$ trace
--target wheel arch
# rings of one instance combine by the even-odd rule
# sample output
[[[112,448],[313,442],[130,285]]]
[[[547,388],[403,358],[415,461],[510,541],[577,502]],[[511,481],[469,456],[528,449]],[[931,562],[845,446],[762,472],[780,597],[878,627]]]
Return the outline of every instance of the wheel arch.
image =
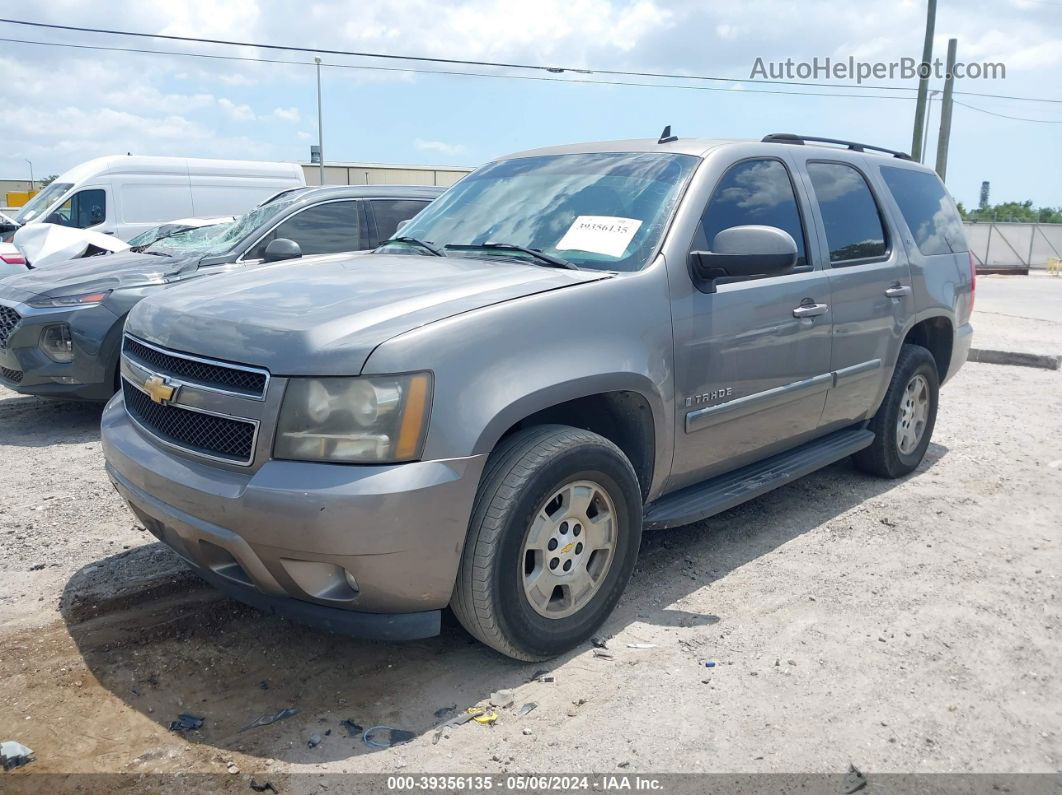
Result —
[[[917,344],[929,350],[936,363],[939,380],[942,384],[948,377],[952,362],[952,354],[954,346],[955,326],[951,318],[943,314],[936,314],[920,318],[907,329],[901,344]]]
[[[647,499],[659,485],[658,481],[668,473],[661,471],[664,460],[663,441],[660,429],[664,427],[663,403],[649,380],[635,375],[613,373],[552,386],[523,396],[497,412],[481,433],[475,444],[475,454],[489,453],[506,437],[524,428],[547,424],[562,424],[585,429],[607,438],[619,447],[629,459],[638,477],[643,499]]]

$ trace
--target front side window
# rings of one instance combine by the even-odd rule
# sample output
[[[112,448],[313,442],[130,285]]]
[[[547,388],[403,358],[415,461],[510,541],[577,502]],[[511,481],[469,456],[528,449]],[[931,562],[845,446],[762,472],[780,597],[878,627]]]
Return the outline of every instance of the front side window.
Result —
[[[807,168],[821,213],[830,252],[830,263],[858,261],[883,257],[887,250],[883,225],[876,202],[863,175],[853,167],[839,163],[809,162]]]
[[[584,268],[617,271],[636,271],[645,267],[657,251],[682,191],[699,158],[689,155],[649,152],[548,155],[511,159],[486,165],[461,180],[402,229],[402,236],[414,237],[441,247],[453,246],[463,256],[524,258],[525,254],[481,247],[486,243],[500,243],[534,249]],[[380,249],[383,253],[413,253],[417,249],[405,244],[389,244]]]
[[[895,200],[920,252],[927,256],[968,251],[962,222],[954,203],[936,174],[903,168],[881,167],[881,174]]]
[[[45,219],[47,222],[82,229],[102,223],[106,217],[106,195],[103,189],[87,189],[75,193],[54,212]]]
[[[411,219],[419,213],[429,202],[422,200],[371,200],[371,205],[376,225],[377,241],[372,244],[375,245],[394,236],[400,222]]]
[[[274,230],[263,238],[247,256],[248,259],[258,259],[264,257],[265,249],[272,240],[281,238],[293,240],[299,245],[303,255],[335,253],[358,250],[360,243],[357,210],[355,201],[336,201],[313,206],[299,212],[283,222]]]
[[[807,265],[804,230],[793,186],[786,167],[778,160],[758,159],[737,163],[725,173],[715,190],[701,219],[702,230],[705,236],[704,244],[710,248],[716,235],[723,230],[742,225],[765,225],[779,228],[789,233],[795,241],[798,253],[796,267]]]

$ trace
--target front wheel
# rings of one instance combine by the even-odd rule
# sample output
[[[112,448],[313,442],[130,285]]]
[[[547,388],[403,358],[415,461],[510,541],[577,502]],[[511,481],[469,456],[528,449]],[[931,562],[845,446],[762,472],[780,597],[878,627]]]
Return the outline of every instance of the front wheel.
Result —
[[[886,478],[897,478],[910,473],[921,463],[930,442],[936,419],[939,393],[939,378],[934,358],[928,350],[918,345],[909,344],[902,346],[888,391],[880,407],[868,426],[876,435],[872,445],[855,454],[854,461],[860,469]]]
[[[612,611],[625,588],[635,564],[640,543],[642,507],[639,484],[631,463],[613,443],[594,433],[565,426],[539,426],[520,431],[503,441],[490,457],[476,499],[451,606],[459,621],[472,635],[506,655],[521,660],[541,660],[556,656],[590,637]]]

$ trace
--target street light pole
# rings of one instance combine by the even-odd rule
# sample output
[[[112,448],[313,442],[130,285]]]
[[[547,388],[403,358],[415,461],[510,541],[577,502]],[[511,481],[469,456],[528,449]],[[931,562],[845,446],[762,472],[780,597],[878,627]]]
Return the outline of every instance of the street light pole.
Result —
[[[317,104],[318,118],[319,140],[319,184],[323,186],[325,181],[324,172],[323,126],[322,115],[321,74],[320,68],[321,64],[321,57],[315,57],[317,86]]]
[[[29,166],[30,174],[30,187],[29,192],[32,193],[34,189],[35,179],[34,181],[33,166],[32,161],[25,159]]]
[[[916,103],[911,155],[913,159],[922,162],[923,158],[922,145],[925,112],[932,55],[933,38],[935,25],[936,0],[928,0],[926,25],[922,61],[919,67],[919,82]]]

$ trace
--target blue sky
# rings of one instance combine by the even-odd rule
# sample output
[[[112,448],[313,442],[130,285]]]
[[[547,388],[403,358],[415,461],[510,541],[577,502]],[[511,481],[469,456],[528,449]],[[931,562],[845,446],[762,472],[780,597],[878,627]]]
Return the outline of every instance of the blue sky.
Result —
[[[813,56],[885,61],[920,54],[925,2],[879,4],[818,0],[797,4],[756,0],[743,3],[646,0],[539,0],[533,3],[498,0],[306,0],[300,3],[272,0],[97,2],[60,0],[11,14],[34,21],[328,48],[539,64],[747,78],[756,58],[810,60]],[[326,160],[476,165],[504,152],[572,141],[654,136],[668,123],[677,135],[758,138],[769,132],[799,132],[860,140],[909,150],[914,100],[883,97],[904,92],[863,92],[879,99],[753,93],[751,84],[703,82],[726,91],[698,91],[368,71],[331,67],[323,69]],[[25,177],[31,159],[37,175],[59,172],[90,157],[118,152],[304,161],[317,135],[313,66],[231,62],[187,57],[93,51],[0,42],[0,178]],[[1057,78],[1062,62],[1062,0],[999,0],[991,2],[939,2],[935,52],[943,58],[949,36],[959,38],[959,60],[1003,62],[1007,79],[957,81],[959,91],[1062,99]],[[1036,204],[1062,206],[1062,124],[1016,121],[956,106],[949,160],[948,188],[968,206],[976,203],[981,180],[991,180],[993,201],[1032,199]],[[0,24],[0,37],[310,61],[312,55],[57,32]],[[959,96],[962,102],[996,113],[1062,123],[1062,104]],[[323,55],[325,63],[395,66],[399,63]],[[934,154],[939,102],[934,108],[929,153]]]

